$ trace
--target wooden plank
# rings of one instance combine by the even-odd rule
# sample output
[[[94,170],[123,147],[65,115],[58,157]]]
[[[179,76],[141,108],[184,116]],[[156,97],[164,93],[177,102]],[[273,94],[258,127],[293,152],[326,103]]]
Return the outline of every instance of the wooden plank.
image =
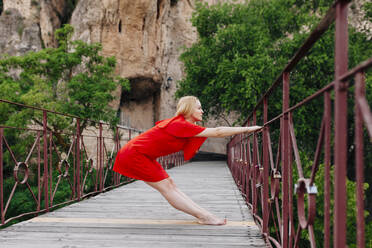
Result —
[[[155,225],[200,225],[194,220],[170,220],[148,219],[123,219],[119,218],[113,219],[104,218],[106,219],[94,218],[64,218],[42,217],[35,217],[30,222],[58,223],[93,223],[97,224],[108,223],[123,224],[127,224],[132,225],[132,224]],[[251,221],[229,221],[225,226],[253,226],[256,224]]]

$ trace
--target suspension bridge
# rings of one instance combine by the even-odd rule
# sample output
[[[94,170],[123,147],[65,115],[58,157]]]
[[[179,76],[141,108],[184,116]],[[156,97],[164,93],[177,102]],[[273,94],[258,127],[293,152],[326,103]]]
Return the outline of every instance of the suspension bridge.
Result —
[[[372,67],[372,57],[350,69],[348,65],[348,32],[347,9],[349,1],[337,0],[330,8],[252,111],[245,125],[264,125],[263,131],[248,135],[238,135],[232,138],[227,147],[227,162],[202,162],[184,163],[181,153],[159,158],[159,162],[166,168],[182,190],[202,206],[229,220],[226,226],[207,226],[197,225],[195,220],[174,210],[157,194],[140,182],[133,182],[112,172],[112,163],[118,149],[141,131],[117,125],[112,131],[105,123],[96,122],[96,129],[80,132],[80,118],[40,108],[27,106],[0,99],[1,103],[40,112],[41,124],[28,128],[26,132],[34,138],[28,152],[17,155],[8,134],[21,128],[0,126],[0,202],[1,220],[0,241],[5,247],[223,247],[299,247],[304,238],[309,247],[317,247],[314,226],[317,221],[324,226],[322,235],[323,247],[347,247],[346,235],[353,235],[358,248],[367,247],[365,229],[364,182],[365,146],[369,146],[372,138],[372,116],[365,92],[365,72]],[[335,51],[334,80],[313,94],[296,103],[290,102],[290,87],[291,73],[333,23],[335,26]],[[321,121],[312,165],[310,171],[302,165],[298,144],[295,133],[296,124],[293,120],[296,110],[314,101],[323,102]],[[351,162],[355,164],[356,202],[356,234],[347,233],[347,165]],[[70,133],[54,133],[47,125],[55,115],[69,120],[76,128]],[[18,191],[27,192],[34,211],[30,212],[14,211]],[[269,101],[276,89],[282,93],[282,112],[269,119],[270,108]],[[324,167],[324,197],[320,198],[315,179],[320,167]],[[347,140],[348,126],[348,113],[351,107],[353,111],[354,140]],[[354,142],[355,154],[352,162],[347,156],[348,142]],[[69,190],[68,201],[58,195],[62,188]],[[57,144],[57,137],[63,137],[70,142],[62,147]],[[6,164],[12,164],[12,173],[4,171]],[[34,217],[13,225],[6,226],[26,217]],[[322,206],[323,216],[317,216],[318,205]],[[272,135],[273,127],[277,128],[279,135]],[[10,174],[12,182],[4,183]],[[365,134],[369,137],[369,144],[363,138]],[[354,106],[347,106],[351,98]],[[294,181],[294,171],[299,179]]]

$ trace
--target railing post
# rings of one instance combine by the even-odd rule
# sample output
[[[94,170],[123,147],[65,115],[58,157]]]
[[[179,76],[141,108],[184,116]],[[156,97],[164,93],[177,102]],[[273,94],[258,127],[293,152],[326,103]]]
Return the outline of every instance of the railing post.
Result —
[[[49,172],[49,181],[48,179],[50,196],[49,201],[49,207],[53,207],[53,174],[53,170],[52,161],[53,163],[52,154],[52,139],[53,133],[51,132],[49,132]]]
[[[39,141],[38,142],[38,148],[37,152],[38,156],[37,161],[38,166],[37,171],[38,175],[37,173],[38,184],[37,182],[38,194],[38,202],[37,211],[40,211],[41,207],[41,201],[42,195],[41,197],[42,192],[41,185],[41,167],[40,169],[41,161],[41,155],[40,138],[40,131],[37,132],[37,133]]]
[[[293,149],[290,135],[289,137],[288,150],[288,169],[289,167],[288,174],[288,208],[289,216],[288,214],[289,222],[289,231],[288,235],[289,239],[288,244],[289,247],[292,247],[295,240],[296,231],[295,230],[293,213],[294,205],[293,197],[294,193],[293,172],[293,166],[292,168],[293,162]],[[288,114],[289,120],[289,125],[293,125],[292,111]]]
[[[120,147],[119,131],[119,129],[116,125],[116,154],[118,154]],[[114,173],[115,177],[115,181],[114,184],[117,185],[119,184],[119,175],[118,173]],[[115,162],[115,161],[116,160],[112,161]]]
[[[47,142],[48,144],[47,133],[47,113],[44,109],[43,114],[43,137],[44,145],[43,143],[44,155],[43,153],[44,165],[43,179],[44,187],[44,198],[45,208],[48,213],[49,209],[49,200],[48,177],[48,149]]]
[[[263,181],[263,225],[262,229],[264,234],[268,233],[268,224],[269,214],[268,207],[269,193],[268,195],[269,187],[268,181],[269,175],[269,160],[268,146],[270,145],[268,142],[268,125],[263,128]],[[264,96],[263,107],[264,107],[263,114],[263,123],[266,123],[268,120],[268,100],[267,95],[265,98]]]
[[[242,164],[242,191],[245,196],[247,195],[247,191],[246,193],[247,187],[246,188],[247,182],[247,170],[248,166],[247,159],[247,140],[248,136],[246,133],[244,136],[243,134],[242,147],[243,147],[242,154],[243,159]]]
[[[103,187],[103,142],[102,131],[103,127],[102,126],[102,122],[100,122],[99,125],[99,162],[99,175],[100,181],[99,179],[100,185],[100,190],[102,193]]]
[[[357,248],[365,248],[365,234],[364,211],[364,198],[363,200],[364,192],[363,186],[364,178],[364,165],[363,152],[364,148],[363,139],[363,123],[362,114],[359,105],[355,102],[355,138],[356,176],[356,183],[357,191],[356,189],[357,201]],[[365,77],[364,72],[358,72],[355,78],[355,99],[361,98],[365,98]]]
[[[256,188],[257,180],[257,176],[258,178],[257,171],[258,161],[257,154],[256,139],[256,135],[254,132],[253,137],[253,165],[252,167],[254,175],[253,176],[253,190],[252,195],[253,213],[254,215],[257,214],[257,186]],[[253,125],[256,125],[256,111],[254,111],[253,114]]]
[[[330,223],[331,217],[330,213],[331,205],[331,187],[330,176],[331,154],[331,102],[330,93],[328,90],[324,95],[324,115],[325,121],[324,119],[325,124],[324,139],[325,144],[324,145],[324,162],[325,166],[324,171],[325,169],[324,176],[324,247],[330,247]]]
[[[99,171],[99,146],[100,140],[99,142],[99,137],[95,137],[97,138],[96,141],[97,139],[96,154],[96,174],[95,187],[95,191],[96,193],[98,189]]]
[[[240,190],[242,189],[241,186],[242,182],[241,179],[242,161],[242,134],[238,134],[237,136],[240,141],[239,140],[238,147],[239,159],[237,165],[237,176],[236,174],[237,181],[237,185]]]
[[[76,126],[77,124],[76,131],[76,173],[77,191],[77,197],[80,202],[81,195],[80,180],[80,143],[80,119],[77,119]]]
[[[347,208],[346,189],[347,145],[347,87],[345,87],[345,83],[338,80],[338,78],[347,71],[348,63],[348,34],[347,11],[348,1],[339,1],[336,6],[336,19],[335,42],[335,112],[335,145],[334,149],[335,165],[334,203],[334,248],[342,248],[346,247],[346,214]]]
[[[4,182],[3,177],[3,128],[0,128],[0,208],[1,222],[2,226],[5,222],[4,209],[4,205],[3,196],[4,198],[3,191],[3,186]]]
[[[246,152],[248,164],[247,169],[247,174],[248,180],[246,192],[246,202],[249,203],[253,203],[253,192],[254,186],[252,182],[252,169],[253,171],[251,152],[251,143],[250,145],[251,139],[249,135],[247,138],[247,147]],[[250,122],[248,119],[247,125],[250,126]],[[252,196],[252,201],[250,201],[250,199]]]
[[[288,194],[289,188],[289,171],[291,168],[289,164],[289,144],[290,140],[289,135],[289,113],[283,115],[282,138],[282,173],[283,177],[282,182],[282,222],[283,220],[282,227],[282,248],[288,248],[288,235],[289,227],[288,229],[289,209],[289,192]],[[289,107],[289,72],[283,72],[283,103],[282,109],[284,113]]]

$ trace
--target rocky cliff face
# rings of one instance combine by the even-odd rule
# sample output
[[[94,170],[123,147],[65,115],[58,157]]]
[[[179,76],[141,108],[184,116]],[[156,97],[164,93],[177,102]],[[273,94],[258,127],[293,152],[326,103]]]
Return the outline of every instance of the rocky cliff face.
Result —
[[[30,51],[35,51],[39,50],[43,47],[48,47],[55,46],[54,31],[61,26],[62,21],[67,19],[70,14],[68,12],[66,0],[3,0],[3,13],[1,13],[0,22],[0,54],[20,55]]]
[[[103,54],[107,56],[115,56],[117,60],[117,74],[130,79],[132,89],[129,94],[123,94],[119,88],[115,93],[118,100],[112,103],[112,107],[119,110],[122,124],[142,129],[150,128],[158,120],[170,117],[175,113],[176,103],[174,97],[177,81],[183,77],[182,66],[178,59],[184,46],[189,46],[198,39],[196,31],[192,26],[190,20],[194,7],[194,0],[71,0],[4,0],[4,9],[0,19],[0,54],[21,55],[28,51],[34,51],[56,45],[53,37],[54,31],[68,20],[75,28],[73,39],[79,39],[88,42],[99,42],[103,44]],[[223,153],[225,149],[226,139],[214,139],[212,144],[208,142],[201,148],[205,151]],[[226,125],[225,121],[219,120],[211,120],[205,126]],[[77,2],[70,19],[71,12],[68,7]],[[210,4],[218,3],[218,0],[204,0]]]
[[[143,0],[120,0],[80,0],[71,18],[71,23],[75,28],[74,39],[79,39],[89,42],[101,42],[103,46],[103,53],[108,56],[116,56],[118,63],[117,73],[131,80],[132,91],[128,94],[122,94],[119,88],[116,93],[119,100],[113,103],[113,107],[119,108],[122,124],[144,129],[150,128],[155,121],[170,117],[175,113],[176,103],[174,96],[177,81],[182,78],[182,66],[178,59],[183,47],[191,45],[197,38],[197,34],[190,21],[191,15],[194,8],[193,1],[181,1],[159,0],[155,1]],[[225,139],[221,139],[212,146],[207,144],[202,150],[224,153],[225,149]],[[215,121],[208,125],[216,125]]]
[[[122,124],[135,127],[139,129],[146,129],[152,127],[156,121],[173,116],[176,108],[176,101],[174,97],[177,81],[182,78],[182,64],[177,60],[184,46],[190,46],[197,38],[197,34],[190,21],[191,15],[194,8],[194,0],[82,0],[78,1],[58,0],[4,0],[3,12],[0,18],[0,54],[21,55],[29,51],[36,51],[46,47],[56,46],[53,32],[68,20],[75,28],[73,39],[79,39],[88,42],[99,42],[103,44],[103,54],[107,56],[115,56],[117,60],[117,73],[131,81],[132,91],[128,94],[123,94],[120,88],[115,92],[118,100],[112,103],[112,107],[119,110]],[[224,153],[226,139],[215,140],[214,145],[207,144],[202,147],[204,151]],[[67,5],[72,2],[77,3],[70,19]],[[216,119],[206,125],[213,126],[219,124]],[[218,0],[207,0],[209,4],[214,4]]]

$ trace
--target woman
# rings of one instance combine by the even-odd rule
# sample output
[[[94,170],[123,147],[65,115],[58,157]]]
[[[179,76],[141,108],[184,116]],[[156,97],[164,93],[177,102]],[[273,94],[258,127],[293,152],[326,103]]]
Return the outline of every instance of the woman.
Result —
[[[222,225],[226,224],[226,219],[222,220],[199,206],[186,195],[180,191],[168,174],[156,160],[156,158],[182,150],[184,151],[184,159],[188,160],[192,158],[205,140],[209,137],[224,137],[247,132],[252,132],[261,129],[261,126],[243,127],[227,127],[207,128],[196,125],[195,123],[202,120],[203,111],[199,100],[193,96],[185,96],[180,99],[177,105],[177,111],[175,117],[158,122],[154,127],[131,140],[118,152],[113,170],[125,176],[143,181],[160,192],[173,207],[197,218],[198,223],[209,225]]]

